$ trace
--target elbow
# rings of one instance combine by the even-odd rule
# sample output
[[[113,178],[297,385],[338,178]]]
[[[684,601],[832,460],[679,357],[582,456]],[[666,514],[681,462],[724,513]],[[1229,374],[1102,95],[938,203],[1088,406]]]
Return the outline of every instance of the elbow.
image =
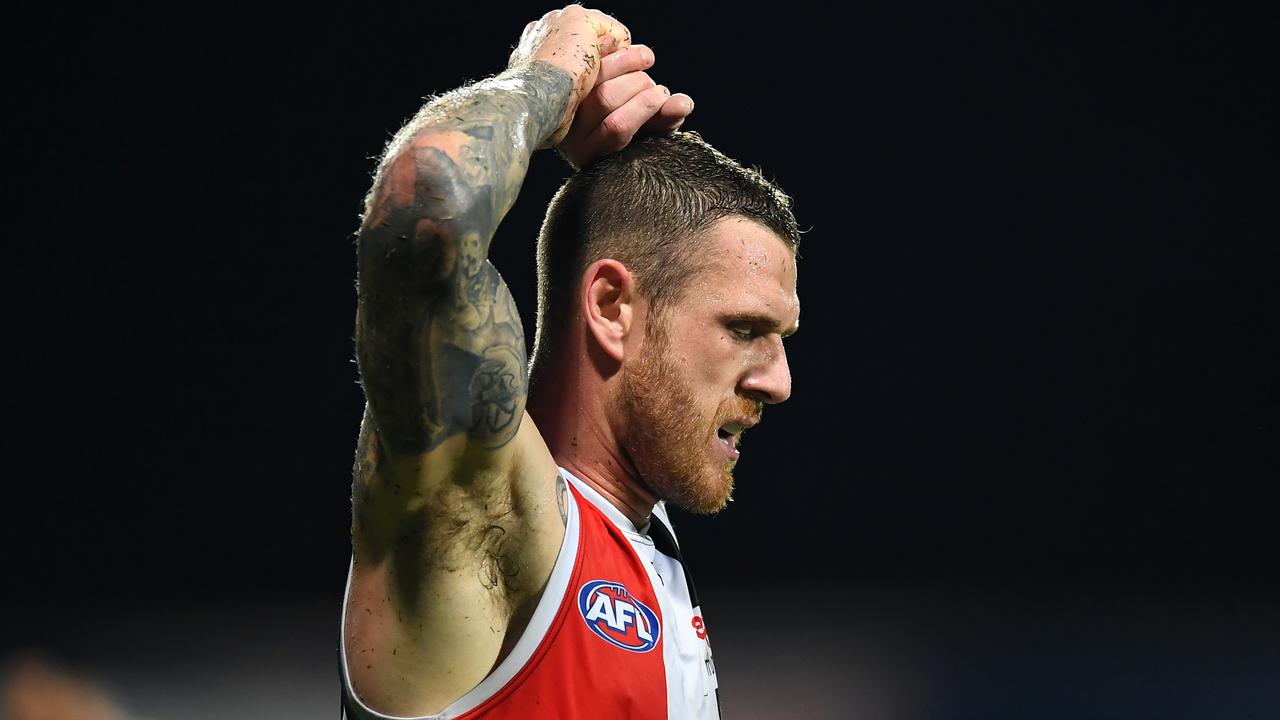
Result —
[[[412,292],[416,294],[442,288],[453,274],[457,253],[456,244],[448,227],[430,218],[414,218],[403,222],[392,222],[369,231],[362,230],[358,239],[358,270],[361,284]]]
[[[384,161],[366,203],[366,211],[357,240],[361,275],[411,277],[416,285],[430,286],[445,282],[452,276],[457,259],[464,250],[462,244],[473,238],[487,237],[492,230],[484,220],[487,194],[472,186],[446,152],[437,147],[428,145],[404,145]]]
[[[485,188],[470,181],[442,143],[432,143],[439,138],[427,137],[413,143],[406,143],[389,153],[380,166],[373,186],[366,200],[362,231],[398,225],[402,231],[404,222],[427,219],[440,226],[460,225],[475,219],[488,194]]]

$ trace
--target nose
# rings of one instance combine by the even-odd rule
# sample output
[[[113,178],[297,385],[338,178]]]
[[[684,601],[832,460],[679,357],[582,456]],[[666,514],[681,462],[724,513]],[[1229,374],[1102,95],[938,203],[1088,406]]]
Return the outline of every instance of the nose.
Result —
[[[784,347],[780,338],[775,338],[775,345],[747,370],[740,383],[741,390],[746,394],[763,403],[774,404],[785,402],[791,396],[791,377]]]

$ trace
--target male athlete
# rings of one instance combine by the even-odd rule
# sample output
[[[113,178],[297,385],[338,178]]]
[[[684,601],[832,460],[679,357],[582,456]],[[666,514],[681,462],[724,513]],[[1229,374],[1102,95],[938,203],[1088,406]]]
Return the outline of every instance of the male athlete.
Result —
[[[358,239],[357,357],[367,402],[354,472],[353,561],[343,616],[342,669],[346,718],[717,718],[717,685],[707,633],[662,501],[700,513],[715,513],[729,501],[740,433],[760,421],[762,405],[787,399],[791,382],[782,340],[797,328],[796,225],[782,192],[678,127],[693,107],[687,95],[672,95],[645,74],[654,58],[618,21],[598,12],[571,5],[527,25],[504,73],[433,100],[390,142],[368,197]],[[510,293],[485,255],[499,223],[514,202],[534,150],[554,147],[581,170],[566,182],[550,206],[538,243],[539,305],[534,356],[526,375],[525,337]]]

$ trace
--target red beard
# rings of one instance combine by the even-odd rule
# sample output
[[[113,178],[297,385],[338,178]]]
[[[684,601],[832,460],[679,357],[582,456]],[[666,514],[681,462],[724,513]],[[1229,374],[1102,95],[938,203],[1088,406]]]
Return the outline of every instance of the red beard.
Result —
[[[724,508],[732,496],[734,460],[718,460],[713,452],[721,425],[732,419],[758,420],[762,404],[740,396],[723,402],[709,419],[694,404],[695,393],[669,357],[665,329],[651,326],[643,354],[623,367],[620,389],[624,425],[620,433],[621,443],[643,481],[661,499],[693,513],[712,514]]]

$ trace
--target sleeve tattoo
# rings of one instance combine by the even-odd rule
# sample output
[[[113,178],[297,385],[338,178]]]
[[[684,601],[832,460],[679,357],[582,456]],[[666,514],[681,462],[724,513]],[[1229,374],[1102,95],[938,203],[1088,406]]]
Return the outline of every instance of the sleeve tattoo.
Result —
[[[370,192],[357,241],[359,271],[356,334],[356,357],[380,446],[395,453],[414,454],[429,451],[448,438],[463,433],[484,447],[497,448],[509,442],[519,428],[527,390],[525,341],[519,315],[507,286],[487,258],[489,244],[500,222],[515,201],[534,148],[557,127],[573,88],[569,74],[544,63],[534,63],[441,97],[429,103],[390,143]]]

